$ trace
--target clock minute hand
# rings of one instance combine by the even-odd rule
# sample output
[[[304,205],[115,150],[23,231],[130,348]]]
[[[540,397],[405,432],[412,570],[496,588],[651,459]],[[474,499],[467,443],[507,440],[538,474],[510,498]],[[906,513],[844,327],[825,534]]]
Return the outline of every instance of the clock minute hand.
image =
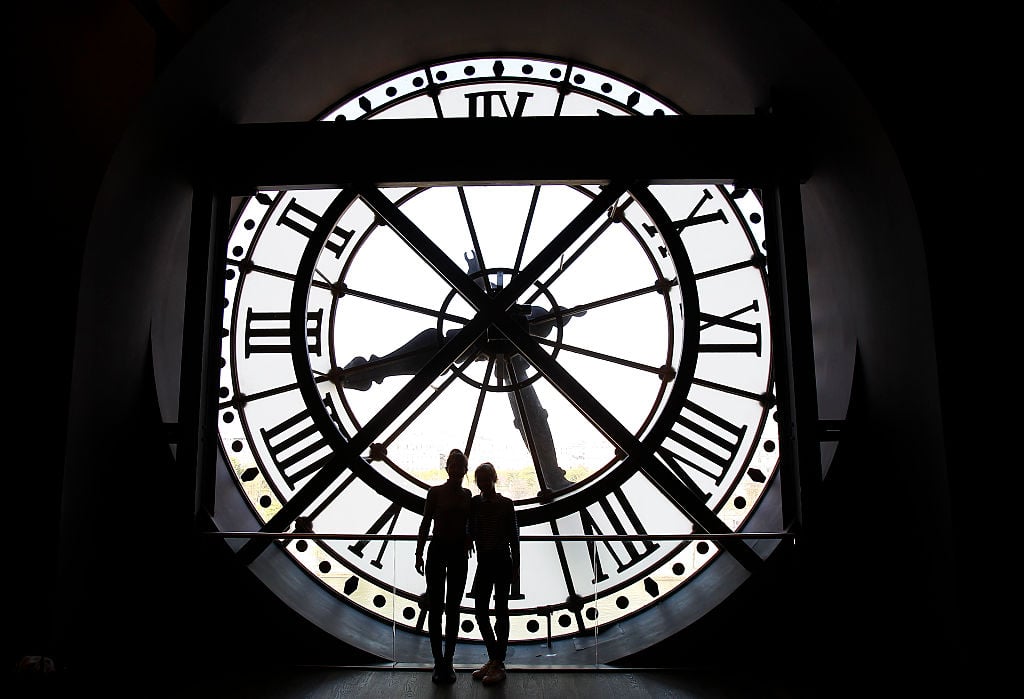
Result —
[[[514,417],[513,424],[520,433],[533,459],[540,484],[540,496],[565,488],[573,484],[565,476],[564,470],[558,466],[557,456],[547,414],[532,383],[526,383],[507,393]],[[516,305],[509,311],[522,319],[531,335],[548,337],[557,323],[565,324],[574,316],[583,316],[586,311],[563,315],[561,306],[552,311],[540,306],[530,305]],[[529,363],[519,354],[514,352],[504,356],[511,366],[507,367],[506,362],[498,361],[497,368],[500,380],[511,385],[519,384],[527,374]],[[467,273],[475,278],[476,283],[487,291],[489,286],[481,270],[479,260],[475,255],[466,252]],[[503,286],[499,274],[498,289]]]
[[[540,481],[541,491],[539,495],[543,496],[549,492],[561,490],[573,484],[565,476],[565,471],[558,464],[547,412],[543,407],[535,389],[531,383],[519,386],[508,394],[514,417],[514,423],[531,453]],[[507,378],[512,385],[519,382],[525,377],[530,364],[520,354],[513,354],[508,358],[512,375]],[[504,373],[508,371],[500,361],[498,371]]]

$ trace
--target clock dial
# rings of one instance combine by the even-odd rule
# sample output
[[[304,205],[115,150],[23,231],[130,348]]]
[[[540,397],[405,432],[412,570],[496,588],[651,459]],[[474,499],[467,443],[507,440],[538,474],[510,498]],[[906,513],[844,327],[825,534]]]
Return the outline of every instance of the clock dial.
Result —
[[[757,193],[728,186],[610,183],[380,187],[259,192],[240,205],[228,244],[219,428],[224,462],[258,529],[277,533],[311,525],[313,532],[353,534],[352,539],[253,539],[242,548],[250,559],[280,547],[276,565],[292,567],[319,586],[333,603],[394,630],[413,647],[424,638],[423,579],[415,574],[408,538],[416,533],[427,488],[444,480],[443,461],[453,446],[466,450],[472,465],[488,459],[499,469],[498,491],[514,499],[522,528],[524,572],[511,601],[511,642],[525,645],[550,638],[579,644],[627,619],[658,613],[657,603],[677,597],[721,555],[751,569],[761,559],[741,539],[687,541],[659,535],[738,532],[762,505],[778,463],[763,227]],[[323,119],[424,118],[525,118],[538,115],[643,115],[680,113],[647,91],[595,70],[544,58],[490,57],[446,62],[402,73],[355,94],[327,112]],[[462,638],[480,641],[467,600]],[[638,636],[635,650],[652,641]]]

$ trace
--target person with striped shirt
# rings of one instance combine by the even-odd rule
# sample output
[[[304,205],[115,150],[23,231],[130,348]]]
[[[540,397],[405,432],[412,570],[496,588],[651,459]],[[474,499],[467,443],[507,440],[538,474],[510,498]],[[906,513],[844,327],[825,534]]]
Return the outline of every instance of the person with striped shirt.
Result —
[[[489,659],[482,667],[472,673],[473,680],[481,680],[486,685],[498,684],[506,678],[505,664],[509,633],[508,600],[512,583],[518,578],[520,553],[518,524],[512,500],[496,492],[497,471],[491,462],[483,462],[475,469],[474,476],[480,493],[471,499],[469,525],[477,556],[477,567],[473,585],[475,604],[475,616],[486,645]],[[492,593],[494,600],[494,623],[492,627],[489,606]]]

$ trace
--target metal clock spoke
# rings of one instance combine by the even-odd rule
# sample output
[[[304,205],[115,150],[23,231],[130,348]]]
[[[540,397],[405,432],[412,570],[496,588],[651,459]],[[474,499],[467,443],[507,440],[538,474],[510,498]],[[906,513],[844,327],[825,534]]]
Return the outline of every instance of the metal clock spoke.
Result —
[[[489,392],[487,388],[495,368],[496,361],[494,357],[488,358],[483,380],[478,388],[478,392],[476,402],[467,437],[464,452],[468,455],[472,454],[472,450],[475,438],[480,421],[485,399]]]
[[[712,389],[751,400],[762,404],[768,407],[774,406],[775,402],[775,397],[767,392],[761,393],[757,393],[721,383],[707,380],[694,376],[692,384]]]
[[[557,343],[553,341],[538,337],[536,340],[538,344],[551,347],[556,347],[561,351],[573,353],[598,359],[611,363],[649,373],[660,375],[664,375],[668,372],[664,366],[657,367],[636,362],[627,359],[563,343]]]
[[[414,409],[407,419],[399,425],[384,439],[378,443],[385,448],[395,441],[430,405],[443,396],[445,390],[458,378],[458,372],[453,372],[448,377],[443,380],[439,387],[429,394],[427,398]],[[465,368],[470,362],[474,361],[475,357],[470,357],[462,360],[460,364],[460,370]]]
[[[542,274],[554,264],[586,231],[594,223],[600,218],[629,187],[631,183],[620,181],[612,181],[603,187],[600,193],[590,201],[584,209],[552,240],[528,263],[499,296],[516,299],[538,280]],[[539,295],[539,291],[526,302],[531,304]]]
[[[437,319],[450,321],[462,324],[468,323],[469,319],[458,315],[447,313],[434,309],[406,302],[378,294],[364,291],[345,285],[341,288],[337,284],[330,286],[338,296],[352,296],[384,305],[414,312]]]
[[[280,395],[297,389],[298,383],[291,383],[277,386],[273,388],[257,392],[244,394],[237,394],[228,400],[221,402],[218,406],[219,409],[233,407],[237,408],[241,405],[255,401]]]
[[[629,207],[633,200],[629,197],[621,207],[613,202],[608,211],[607,219],[592,233],[580,245],[568,258],[561,261],[557,269],[548,277],[540,288],[550,287],[560,277],[582,256],[591,245],[601,237],[610,226],[617,222],[622,211]],[[539,290],[529,297],[526,302],[531,303],[541,294]]]
[[[649,286],[586,303],[575,305],[569,308],[560,309],[531,320],[531,323],[541,323],[563,315],[578,315],[594,309],[654,293],[666,293],[669,288],[677,284],[676,280],[661,280]]]
[[[461,269],[393,203],[375,187],[360,187],[359,194],[375,212],[385,220],[413,250],[468,302],[479,311],[490,307],[484,291],[471,281]]]
[[[457,189],[468,230],[471,238],[476,261],[480,268],[487,268],[485,262],[479,239],[477,232],[466,196],[464,187],[460,186]],[[484,291],[491,291],[489,278],[485,274],[482,278]]]
[[[513,268],[517,270],[521,268],[527,242],[533,223],[539,197],[541,190],[541,185],[534,185],[529,207],[526,215],[522,234],[521,235]]]

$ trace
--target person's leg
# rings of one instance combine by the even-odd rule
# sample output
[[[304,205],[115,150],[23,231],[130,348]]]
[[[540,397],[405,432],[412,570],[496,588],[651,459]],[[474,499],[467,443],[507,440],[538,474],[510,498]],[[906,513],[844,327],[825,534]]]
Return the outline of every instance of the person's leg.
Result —
[[[505,661],[510,629],[510,619],[508,609],[508,602],[513,571],[511,558],[507,557],[496,562],[494,570],[495,643],[495,650],[491,657],[492,659],[503,663]]]
[[[446,621],[445,626],[445,642],[444,659],[450,663],[453,661],[459,628],[460,616],[460,609],[468,572],[468,562],[463,552],[454,552],[449,560],[447,582],[447,592],[445,604]]]
[[[428,609],[427,623],[431,649],[435,665],[442,663],[443,657],[441,626],[441,619],[443,611],[445,594],[445,576],[446,568],[442,559],[432,552],[428,552],[425,569]]]
[[[475,603],[475,618],[487,649],[489,660],[497,660],[495,641],[496,641],[494,629],[491,622],[489,610],[492,590],[494,582],[494,567],[491,560],[481,555],[478,559],[478,565],[474,587]]]
[[[493,685],[503,682],[506,676],[505,665],[510,623],[508,608],[508,599],[510,592],[512,573],[511,557],[499,557],[493,564],[494,592],[495,640],[490,667],[481,679],[484,685]]]

